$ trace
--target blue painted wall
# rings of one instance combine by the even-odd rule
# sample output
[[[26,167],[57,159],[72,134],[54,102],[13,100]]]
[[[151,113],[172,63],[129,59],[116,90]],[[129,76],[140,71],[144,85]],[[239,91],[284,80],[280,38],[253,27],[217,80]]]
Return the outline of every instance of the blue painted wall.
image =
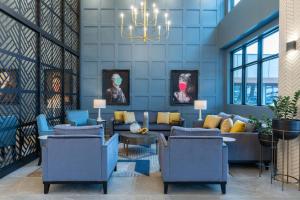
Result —
[[[121,109],[175,110],[179,110],[187,121],[189,127],[197,117],[197,113],[192,106],[170,106],[169,98],[170,92],[170,70],[189,69],[193,70],[195,69],[199,70],[199,98],[208,100],[208,109],[205,113],[215,113],[220,111],[223,106],[223,77],[221,67],[219,64],[220,54],[216,44],[217,40],[216,27],[222,17],[223,9],[223,0],[161,0],[156,2],[161,10],[167,9],[170,14],[172,22],[172,26],[169,39],[151,43],[133,42],[120,38],[120,31],[119,14],[121,9],[125,13],[129,12],[130,4],[136,1],[128,0],[81,0],[81,109],[89,109],[92,115],[96,116],[97,112],[92,106],[93,98],[102,97],[102,69],[129,69],[131,73],[131,86],[130,90],[131,102],[131,106],[110,106],[102,111],[104,118],[109,118],[114,110]]]

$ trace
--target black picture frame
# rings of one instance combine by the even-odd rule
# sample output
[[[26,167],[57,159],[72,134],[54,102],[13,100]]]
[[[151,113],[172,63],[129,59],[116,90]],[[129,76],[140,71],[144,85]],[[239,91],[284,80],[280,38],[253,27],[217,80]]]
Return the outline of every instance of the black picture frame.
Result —
[[[104,69],[102,72],[102,95],[105,100],[106,98],[106,104],[109,105],[130,105],[130,70],[117,70],[119,69],[113,70],[108,70]],[[113,76],[122,78],[121,79],[121,83],[119,87],[122,90],[118,92],[115,88],[112,80]],[[114,95],[111,94],[114,92]]]
[[[193,105],[194,101],[198,99],[198,70],[171,70],[170,76],[170,105],[172,106],[189,105]],[[181,90],[188,90],[184,93],[180,92],[180,87],[186,88]],[[183,83],[181,87],[179,84],[179,79],[181,79]]]
[[[0,69],[0,104],[5,105],[15,105],[19,104],[19,94],[18,90],[19,86],[19,70],[17,69]]]

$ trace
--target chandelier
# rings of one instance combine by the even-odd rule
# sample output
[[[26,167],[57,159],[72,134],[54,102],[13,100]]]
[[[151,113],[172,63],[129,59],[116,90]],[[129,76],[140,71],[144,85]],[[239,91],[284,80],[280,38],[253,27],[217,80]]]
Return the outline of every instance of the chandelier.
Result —
[[[169,19],[169,15],[166,11],[163,16],[164,20],[160,20],[160,10],[154,2],[151,8],[148,9],[148,4],[147,0],[142,0],[139,6],[131,5],[130,10],[131,11],[130,22],[128,25],[124,25],[125,15],[122,11],[120,14],[121,25],[120,29],[122,38],[127,38],[131,40],[136,40],[145,42],[150,41],[159,41],[163,37],[168,39],[169,35],[170,28],[171,22]],[[163,21],[161,25],[159,21]],[[125,26],[126,30],[124,31]]]

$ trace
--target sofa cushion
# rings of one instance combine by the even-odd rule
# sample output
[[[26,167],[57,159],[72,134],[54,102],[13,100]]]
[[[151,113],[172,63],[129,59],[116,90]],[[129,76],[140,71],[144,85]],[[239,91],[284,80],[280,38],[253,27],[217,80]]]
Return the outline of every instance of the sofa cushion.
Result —
[[[222,133],[226,132],[230,132],[230,131],[233,126],[233,122],[231,118],[226,118],[228,119],[224,119],[221,123],[220,129]]]
[[[124,122],[124,111],[115,111],[114,114],[114,120],[118,122]]]
[[[164,131],[171,130],[172,125],[166,124],[149,124],[149,130],[152,131],[158,131],[162,130]]]
[[[179,124],[181,119],[181,114],[178,112],[171,112],[169,116],[169,124]]]
[[[54,128],[54,135],[97,135],[104,136],[104,130],[102,126],[102,125],[81,126],[74,126],[60,125],[56,125]]]
[[[157,117],[157,124],[169,124],[170,118],[170,113],[168,112],[158,112]]]
[[[233,123],[234,123],[238,120],[242,122],[246,123],[245,132],[254,132],[255,126],[250,123],[250,119],[243,117],[242,117],[238,115],[234,115],[233,119]]]
[[[124,122],[125,124],[129,124],[135,122],[136,121],[135,117],[135,113],[133,112],[129,112],[125,111],[124,114]]]
[[[234,118],[233,117],[233,115],[232,114],[228,114],[224,112],[221,112],[217,115],[223,118],[222,119]]]
[[[218,129],[214,129],[196,128],[187,128],[175,126],[174,125],[171,129],[170,137],[171,136],[188,136],[219,136],[220,134],[220,130]]]
[[[204,123],[203,128],[217,128],[219,125],[222,119],[222,118],[216,115],[207,115],[205,120]]]
[[[236,120],[234,124],[230,131],[230,133],[236,133],[245,132],[246,127],[246,123],[239,120]]]

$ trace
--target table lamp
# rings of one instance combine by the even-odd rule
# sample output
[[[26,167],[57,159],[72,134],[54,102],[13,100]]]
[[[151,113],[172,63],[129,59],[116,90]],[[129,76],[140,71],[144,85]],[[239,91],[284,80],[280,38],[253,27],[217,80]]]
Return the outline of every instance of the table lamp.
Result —
[[[94,108],[98,108],[98,116],[97,121],[102,121],[101,114],[101,108],[106,108],[106,100],[104,99],[94,99],[93,106]]]
[[[200,111],[208,109],[207,108],[207,101],[205,100],[197,100],[195,101],[194,102],[194,109],[199,110],[199,116],[198,120],[201,121],[202,119],[202,112]]]

